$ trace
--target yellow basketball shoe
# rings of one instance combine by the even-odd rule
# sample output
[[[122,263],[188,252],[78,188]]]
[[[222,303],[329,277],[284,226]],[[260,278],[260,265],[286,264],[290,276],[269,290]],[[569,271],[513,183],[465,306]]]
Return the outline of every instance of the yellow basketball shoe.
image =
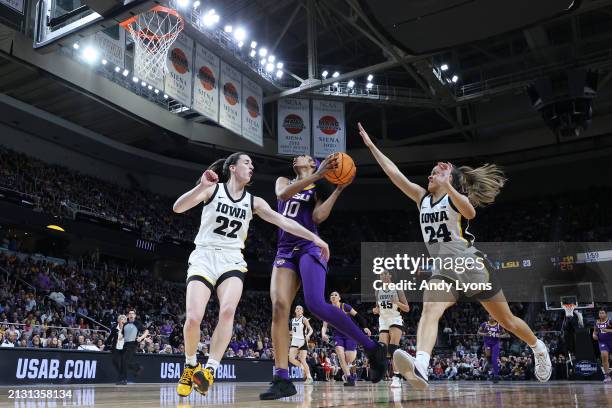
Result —
[[[194,367],[188,365],[184,365],[184,368],[178,384],[176,388],[177,394],[181,397],[185,397],[189,396],[192,390],[193,384],[193,377],[194,373],[198,370],[202,370],[201,364],[199,363]]]
[[[200,369],[195,370],[192,379],[195,390],[202,395],[206,395],[209,389],[214,383],[214,373],[213,369],[209,367],[203,369],[199,368]]]

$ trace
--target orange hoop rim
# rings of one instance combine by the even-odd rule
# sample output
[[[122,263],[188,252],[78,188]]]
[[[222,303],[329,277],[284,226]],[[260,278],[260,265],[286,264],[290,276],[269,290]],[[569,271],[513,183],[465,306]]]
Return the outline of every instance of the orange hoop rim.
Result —
[[[164,12],[174,16],[179,20],[179,27],[176,33],[171,33],[160,35],[150,34],[146,34],[141,30],[134,30],[131,26],[137,19],[139,15],[135,15],[118,24],[131,34],[140,38],[144,38],[152,40],[166,39],[176,35],[176,34],[184,29],[184,20],[179,14],[176,10],[163,6],[157,5],[146,12]]]

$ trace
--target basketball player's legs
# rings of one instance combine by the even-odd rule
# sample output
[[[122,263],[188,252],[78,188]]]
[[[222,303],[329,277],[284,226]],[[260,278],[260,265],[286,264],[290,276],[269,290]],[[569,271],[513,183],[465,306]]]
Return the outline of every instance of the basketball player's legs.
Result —
[[[604,372],[604,378],[607,379],[609,378],[609,352],[607,351],[602,350],[600,351],[602,364]]]
[[[499,364],[498,362],[500,350],[500,344],[501,343],[497,342],[491,348],[491,361],[493,374],[494,378],[497,378],[499,374]]]
[[[389,344],[389,332],[379,332],[379,341],[387,345]]]
[[[399,349],[399,345],[401,340],[402,333],[402,329],[398,327],[390,326],[388,336],[389,336],[388,345],[388,350],[390,355],[393,356],[394,352]],[[392,380],[399,384],[400,378],[399,371],[392,362],[393,375],[399,379],[395,380]]]
[[[349,380],[350,374],[350,370],[348,366],[346,357],[344,347],[340,346],[336,346],[335,348],[339,363],[342,370],[347,381]]]
[[[542,382],[547,382],[552,373],[552,366],[546,345],[540,340],[536,336],[526,323],[521,319],[512,314],[502,290],[489,299],[479,301],[482,305],[493,318],[504,328],[528,344],[534,353],[535,361],[535,374],[537,379]]]
[[[209,354],[209,358],[206,367],[209,367],[216,371],[231,339],[235,312],[241,297],[243,288],[243,280],[237,277],[233,276],[226,279],[217,286],[217,295],[219,302],[219,313],[218,322],[211,338]]]
[[[296,359],[299,353],[299,349],[296,347],[290,347],[288,355],[288,359],[291,364],[297,367],[301,366],[301,362]]]
[[[299,350],[298,357],[304,372],[305,378],[308,379],[312,378],[307,361],[307,350]]]
[[[201,281],[197,280],[192,280],[187,283],[186,298],[186,318],[183,330],[185,350],[185,365],[183,371],[176,389],[179,396],[184,397],[188,396],[192,392],[193,376],[199,366],[196,355],[198,342],[200,338],[200,325],[204,315],[206,307],[211,295],[211,289]]]
[[[270,290],[270,294],[272,305],[272,319],[271,336],[274,350],[275,368],[276,374],[280,377],[288,380],[288,357],[290,350],[290,337],[288,325],[292,303],[300,286],[300,281],[296,272],[291,269],[275,266],[272,271]]]
[[[428,385],[428,368],[432,351],[437,338],[439,321],[446,309],[447,309],[456,303],[457,295],[454,291],[433,290],[425,289],[423,297],[423,309],[417,330],[417,348],[416,359],[406,352],[400,349],[395,351],[393,357],[394,366],[416,389],[425,389]],[[433,278],[428,282],[433,283],[441,282],[441,279]]]

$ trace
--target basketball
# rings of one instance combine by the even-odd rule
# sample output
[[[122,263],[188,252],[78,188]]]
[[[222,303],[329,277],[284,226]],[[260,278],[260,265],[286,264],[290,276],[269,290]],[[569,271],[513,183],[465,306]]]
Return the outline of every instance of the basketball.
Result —
[[[344,153],[335,153],[337,160],[338,164],[336,168],[329,171],[325,174],[325,178],[330,182],[334,184],[344,184],[348,182],[352,179],[356,173],[356,168],[355,164],[353,160],[348,154]]]

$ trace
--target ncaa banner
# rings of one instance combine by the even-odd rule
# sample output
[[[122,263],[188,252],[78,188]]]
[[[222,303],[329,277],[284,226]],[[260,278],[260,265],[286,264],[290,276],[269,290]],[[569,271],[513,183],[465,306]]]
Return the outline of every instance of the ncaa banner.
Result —
[[[344,103],[333,101],[313,100],[313,120],[312,124],[314,144],[314,156],[318,158],[323,158],[330,154],[337,152],[344,152],[346,149],[345,130]]]
[[[278,105],[278,154],[295,156],[300,155],[310,155],[311,144],[309,123],[310,119],[310,104],[308,99],[302,99],[289,98],[279,100]]]
[[[193,109],[205,116],[219,123],[219,65],[220,61],[218,57],[202,46],[198,44],[196,50],[193,92]]]
[[[118,26],[113,26],[96,33],[94,37],[94,42],[98,51],[99,49],[101,58],[105,59],[113,65],[121,68],[125,68],[125,58],[126,42],[125,38],[126,32]]]
[[[240,93],[242,89],[242,75],[238,71],[228,64],[221,60],[220,91],[220,101],[219,124],[239,135],[241,135],[242,128],[241,101]]]
[[[193,53],[194,45],[194,41],[181,32],[171,47],[168,54],[167,64],[168,72],[165,78],[165,93],[185,106],[191,107],[192,89]]]
[[[263,146],[263,120],[262,116],[263,102],[263,93],[261,87],[243,75],[242,82],[242,136],[248,140],[261,146]]]

